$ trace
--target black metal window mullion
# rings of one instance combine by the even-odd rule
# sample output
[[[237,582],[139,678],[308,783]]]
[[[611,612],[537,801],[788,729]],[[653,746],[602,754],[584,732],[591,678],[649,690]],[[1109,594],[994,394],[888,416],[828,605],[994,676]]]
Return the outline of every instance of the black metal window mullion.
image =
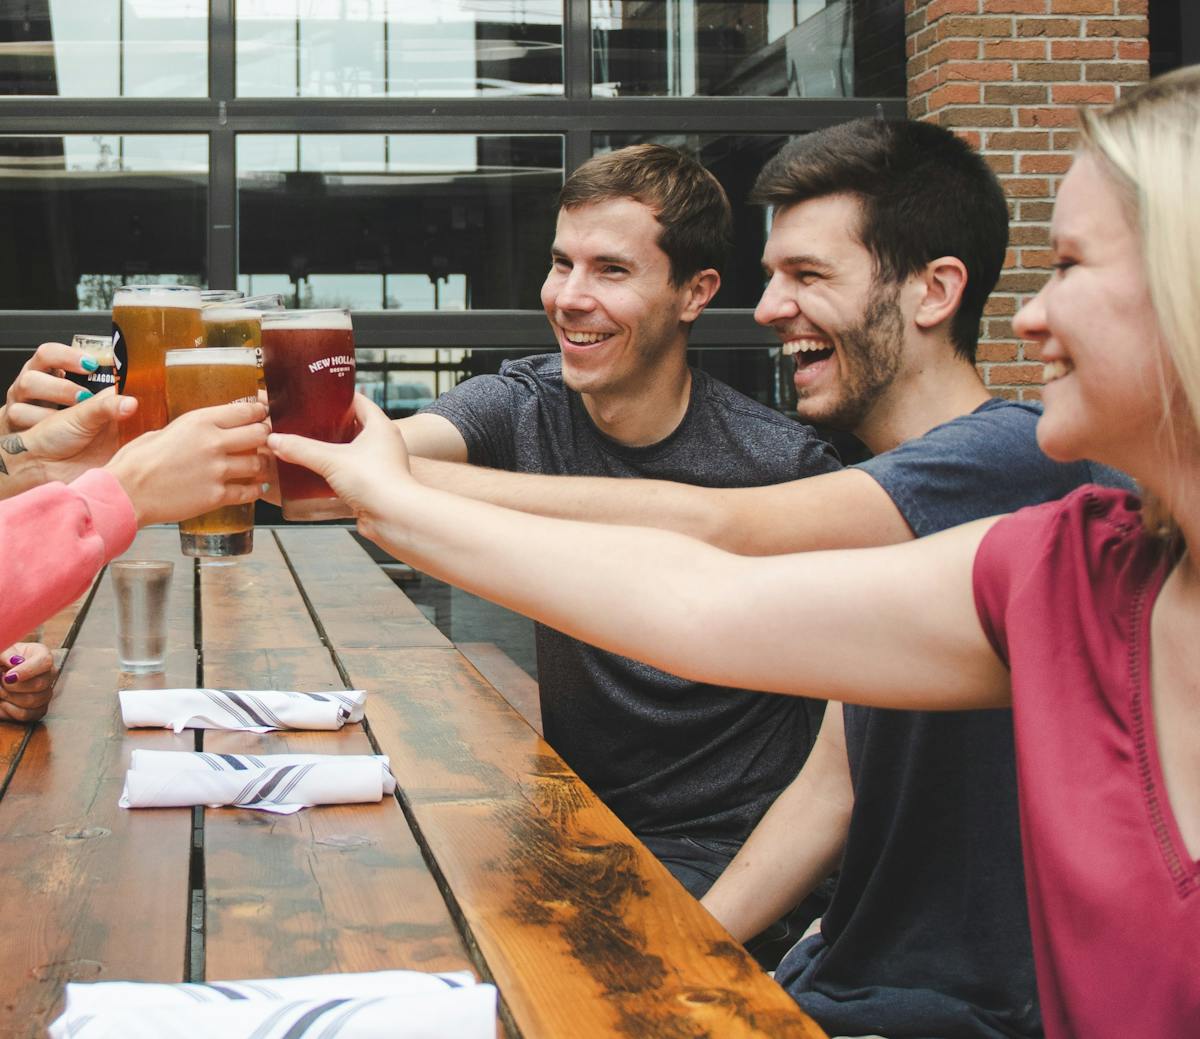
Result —
[[[209,133],[208,221],[206,270],[209,286],[216,288],[236,288],[238,263],[237,242],[237,196],[236,137],[229,125],[228,106],[235,99],[236,77],[235,0],[210,0],[209,73],[209,95],[217,107],[215,123]]]
[[[563,47],[563,75],[564,97],[569,100],[586,100],[592,97],[592,40],[590,0],[564,0]]]

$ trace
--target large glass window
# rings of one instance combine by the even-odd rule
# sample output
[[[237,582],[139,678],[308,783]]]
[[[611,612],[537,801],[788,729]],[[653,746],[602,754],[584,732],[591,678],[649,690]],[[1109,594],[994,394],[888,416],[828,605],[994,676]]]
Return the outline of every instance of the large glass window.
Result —
[[[790,96],[814,98],[905,95],[902,0],[591,0],[593,39],[593,85],[597,96]],[[879,17],[888,6],[895,8],[886,19]]]
[[[555,218],[553,200],[563,178],[562,140],[559,136],[422,135],[240,135],[238,145],[241,279],[253,291],[283,291],[301,305],[342,305],[377,310],[537,309],[539,289],[546,272]]]
[[[115,286],[127,281],[181,281],[198,284],[204,280],[208,155],[205,135],[68,135],[0,138],[0,241],[12,244],[0,250],[0,310],[108,310]]]
[[[208,94],[208,0],[11,0],[0,5],[0,94],[75,97],[202,97]]]
[[[514,95],[554,95],[562,93],[562,0],[443,0],[439,3],[410,0],[239,0],[237,7],[237,80],[239,97],[392,97]]]

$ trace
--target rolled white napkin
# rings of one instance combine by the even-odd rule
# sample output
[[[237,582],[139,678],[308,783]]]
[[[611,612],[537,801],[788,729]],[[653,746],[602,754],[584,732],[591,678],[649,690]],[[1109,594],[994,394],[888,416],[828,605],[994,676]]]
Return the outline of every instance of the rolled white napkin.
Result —
[[[231,806],[251,808],[288,815],[311,805],[376,802],[396,789],[387,756],[291,754],[258,756],[134,750],[119,803],[122,808],[205,806]]]
[[[123,690],[118,693],[125,727],[168,727],[178,732],[186,728],[241,730],[261,733],[281,729],[337,730],[347,722],[362,721],[366,690],[342,690],[315,692],[179,688],[158,690]]]
[[[68,983],[63,1013],[49,1028],[50,1039],[251,1039],[281,1039],[285,1036],[337,1035],[341,1039],[430,1039],[494,1039],[496,1024],[496,991],[491,985],[477,985],[469,973],[425,974],[408,970],[369,973],[172,985],[131,982]]]

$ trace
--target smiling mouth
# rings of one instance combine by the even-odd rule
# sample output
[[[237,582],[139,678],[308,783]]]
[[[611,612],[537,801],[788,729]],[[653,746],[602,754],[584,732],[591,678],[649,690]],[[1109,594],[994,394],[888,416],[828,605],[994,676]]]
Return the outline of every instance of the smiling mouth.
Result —
[[[1043,370],[1043,383],[1048,384],[1069,374],[1073,369],[1073,364],[1067,361],[1057,360],[1045,363]]]
[[[784,356],[794,356],[797,369],[802,369],[814,364],[832,357],[834,351],[832,346],[826,338],[798,338],[785,341],[782,345],[782,352]]]
[[[574,346],[591,346],[611,338],[614,333],[600,332],[585,332],[571,331],[560,327],[560,331],[564,340]]]

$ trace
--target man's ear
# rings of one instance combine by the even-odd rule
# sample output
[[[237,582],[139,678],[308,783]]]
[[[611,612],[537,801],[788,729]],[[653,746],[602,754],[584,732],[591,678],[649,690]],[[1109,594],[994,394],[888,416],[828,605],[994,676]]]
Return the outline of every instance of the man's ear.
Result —
[[[686,297],[680,318],[681,322],[690,323],[696,320],[716,294],[721,284],[720,274],[714,269],[709,268],[700,271],[689,279],[686,286]]]
[[[961,304],[968,277],[967,271],[962,261],[956,257],[942,256],[928,263],[921,275],[922,294],[914,315],[914,320],[921,329],[928,330],[951,320]]]

